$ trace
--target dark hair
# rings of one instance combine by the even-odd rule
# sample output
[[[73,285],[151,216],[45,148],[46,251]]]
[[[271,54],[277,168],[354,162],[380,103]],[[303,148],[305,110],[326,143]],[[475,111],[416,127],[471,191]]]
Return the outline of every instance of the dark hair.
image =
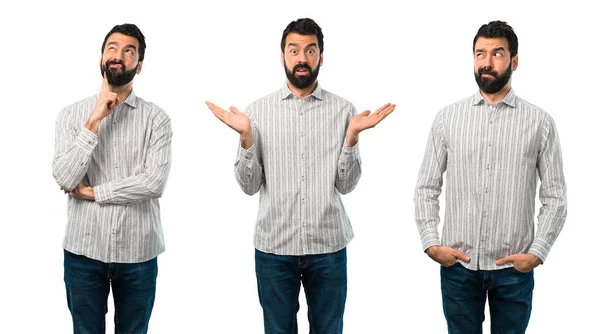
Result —
[[[102,45],[101,52],[103,53],[107,41],[110,36],[115,33],[118,33],[138,39],[139,45],[139,61],[143,61],[144,59],[146,45],[144,36],[138,27],[134,24],[125,23],[127,24],[117,25],[112,28],[106,36]]]
[[[285,44],[286,38],[289,33],[296,33],[302,35],[316,35],[318,40],[319,53],[322,53],[324,49],[323,34],[321,29],[316,22],[309,18],[302,18],[288,24],[283,33],[281,41],[281,51],[284,52],[285,48]]]
[[[508,47],[510,52],[511,58],[518,54],[518,39],[512,27],[503,21],[492,21],[487,24],[482,25],[478,31],[473,41],[473,53],[475,50],[475,46],[476,42],[479,37],[490,38],[506,38],[508,42]]]

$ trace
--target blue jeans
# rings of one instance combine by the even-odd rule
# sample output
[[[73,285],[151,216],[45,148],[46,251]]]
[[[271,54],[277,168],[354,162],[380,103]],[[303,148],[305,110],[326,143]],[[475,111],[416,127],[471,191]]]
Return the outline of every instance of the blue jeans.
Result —
[[[293,334],[298,333],[297,320],[296,316],[299,309],[299,303],[298,299],[301,283],[304,287],[308,309],[308,318],[310,325],[310,333],[327,334],[342,333],[344,312],[347,290],[346,248],[334,253],[302,256],[284,256],[255,251],[255,262],[259,299],[263,309],[265,334]]]
[[[489,306],[491,321],[491,334],[501,334],[525,333],[530,317],[532,306],[532,297],[534,285],[533,270],[526,273],[519,272],[513,268],[489,271],[485,270],[472,271],[463,267],[460,263],[456,263],[454,266],[441,268],[441,285],[444,313],[447,321],[449,334],[462,333],[482,333],[486,295],[489,299]]]
[[[130,334],[146,333],[155,297],[156,280],[158,271],[157,258],[144,262],[127,264],[119,263],[106,263],[64,251],[64,278],[66,289],[68,306],[72,316],[74,333],[90,334],[105,333],[105,316],[108,310],[107,303],[109,292],[112,285],[115,310],[115,333]]]

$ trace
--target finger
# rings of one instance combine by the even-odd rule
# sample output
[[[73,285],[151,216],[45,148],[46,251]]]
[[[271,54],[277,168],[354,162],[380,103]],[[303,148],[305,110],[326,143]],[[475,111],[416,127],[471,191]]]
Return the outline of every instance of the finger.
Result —
[[[234,114],[239,114],[242,112],[240,111],[236,108],[237,107],[232,106],[230,106],[229,110]]]
[[[387,105],[379,109],[377,113],[382,117],[382,119],[386,117],[392,112],[395,110],[395,104],[387,104]]]
[[[205,101],[205,103],[211,111],[215,109],[216,108],[218,108],[218,106],[217,106],[213,103],[209,101]]]
[[[212,103],[212,102],[207,101],[205,102],[208,107],[213,113],[217,113],[222,114],[226,112],[225,110],[218,106]]]
[[[111,90],[110,86],[108,82],[106,72],[108,70],[105,70],[103,74],[102,87],[102,91],[105,91],[110,92]]]
[[[379,108],[377,109],[377,113],[385,109],[391,105],[391,103],[387,103],[385,104]]]
[[[466,262],[470,262],[470,257],[466,254],[456,250],[455,251],[454,249],[453,254],[456,258]]]

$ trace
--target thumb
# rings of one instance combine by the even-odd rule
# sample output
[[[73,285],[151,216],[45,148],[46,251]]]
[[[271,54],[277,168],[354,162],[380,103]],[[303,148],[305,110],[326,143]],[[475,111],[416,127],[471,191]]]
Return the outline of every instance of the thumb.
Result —
[[[497,265],[502,265],[513,262],[514,259],[512,255],[502,258],[498,259],[496,262]]]
[[[230,111],[234,114],[238,114],[242,112],[240,111],[235,107],[234,106],[230,106],[229,110],[230,108]]]
[[[367,116],[371,113],[370,110],[366,110],[361,113],[359,114],[362,116]]]

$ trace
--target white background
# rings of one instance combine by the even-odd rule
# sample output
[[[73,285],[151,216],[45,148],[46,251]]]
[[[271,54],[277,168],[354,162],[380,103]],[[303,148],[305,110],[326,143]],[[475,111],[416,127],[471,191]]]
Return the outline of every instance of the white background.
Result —
[[[65,296],[61,244],[66,222],[66,199],[51,176],[55,118],[62,107],[96,93],[102,84],[98,68],[102,38],[116,23],[135,22],[147,37],[147,51],[143,70],[134,83],[136,94],[163,107],[171,117],[174,131],[172,170],[161,204],[167,251],[160,256],[156,301],[150,324],[150,333],[262,333],[262,312],[257,298],[252,239],[259,195],[249,197],[240,190],[232,173],[238,139],[235,133],[213,117],[202,101],[241,107],[281,87],[285,78],[280,62],[280,34],[290,21],[309,16],[322,26],[325,37],[324,63],[318,80],[324,88],[353,102],[359,111],[376,108],[388,101],[398,104],[396,111],[378,127],[360,135],[363,175],[357,189],[343,198],[357,237],[348,246],[349,289],[345,317],[345,333],[442,333],[446,331],[441,302],[438,266],[423,253],[413,217],[413,191],[431,123],[438,109],[473,94],[477,88],[473,77],[472,39],[480,25],[500,18],[513,26],[520,40],[518,70],[512,75],[516,94],[546,110],[555,119],[561,139],[569,199],[569,215],[564,228],[544,265],[536,269],[533,311],[528,333],[589,333],[597,327],[599,293],[597,287],[596,244],[600,230],[597,213],[599,108],[597,104],[600,50],[597,11],[585,2],[569,1],[557,5],[542,1],[423,1],[407,4],[384,1],[238,1],[209,1],[192,5],[173,0],[154,3],[147,1],[96,2],[38,1],[2,2],[0,13],[0,143],[1,147],[0,274],[0,333],[69,333],[72,329]],[[306,306],[302,298],[299,315],[300,333],[307,333]],[[112,304],[106,320],[112,333]]]

